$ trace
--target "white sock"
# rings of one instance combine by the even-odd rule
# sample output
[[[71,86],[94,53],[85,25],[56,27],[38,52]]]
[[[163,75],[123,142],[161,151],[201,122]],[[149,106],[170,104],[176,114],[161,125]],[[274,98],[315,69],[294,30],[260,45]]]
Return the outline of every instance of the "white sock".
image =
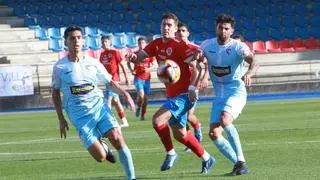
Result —
[[[246,162],[243,154],[237,157],[238,161]]]
[[[176,154],[175,150],[173,149],[172,149],[166,153],[169,155],[173,155]]]
[[[203,156],[202,154],[201,158],[203,161],[208,161],[210,158],[210,154],[206,151],[204,151]]]

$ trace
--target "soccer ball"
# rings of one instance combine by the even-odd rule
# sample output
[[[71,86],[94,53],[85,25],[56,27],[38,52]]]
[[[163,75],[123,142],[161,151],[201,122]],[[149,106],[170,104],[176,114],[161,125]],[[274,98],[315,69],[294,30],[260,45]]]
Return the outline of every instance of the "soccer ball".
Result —
[[[180,69],[178,65],[178,64],[171,60],[165,60],[164,62],[159,65],[157,71],[157,75],[160,81],[166,84],[173,84],[177,82],[180,78]]]

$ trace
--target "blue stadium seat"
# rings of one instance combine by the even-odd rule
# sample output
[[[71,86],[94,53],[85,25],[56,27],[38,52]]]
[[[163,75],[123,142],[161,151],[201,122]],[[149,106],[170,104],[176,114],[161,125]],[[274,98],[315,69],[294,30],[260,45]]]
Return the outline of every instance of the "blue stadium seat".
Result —
[[[134,32],[128,32],[126,33],[127,47],[130,48],[134,48],[138,47],[137,40],[137,34]]]
[[[140,4],[141,3],[131,2],[128,4],[128,9],[134,12],[136,12],[140,11],[141,7],[142,8]]]
[[[256,2],[262,6],[266,7],[270,4],[269,0],[257,0]],[[259,10],[261,9],[256,8]],[[260,15],[259,17],[261,17]]]
[[[320,26],[320,16],[316,15],[314,16],[312,16],[309,21],[309,24],[312,26],[316,26],[316,27]]]
[[[127,11],[127,7],[123,4],[125,3],[119,2],[114,2],[113,7],[113,9],[114,11],[119,13],[120,12],[126,12]]]
[[[204,20],[203,22],[203,26],[205,30],[206,28],[206,31],[211,32],[215,31],[215,22],[210,20]]]
[[[297,27],[295,31],[295,37],[298,38],[303,39],[307,39],[309,37],[308,30],[306,27],[301,28],[303,27]]]
[[[27,27],[29,27],[29,29],[33,29],[32,28],[37,26],[36,19],[33,17],[25,17],[24,20],[24,25]]]
[[[270,28],[279,29],[281,28],[281,22],[279,18],[280,17],[274,16],[272,17],[271,17],[267,19],[267,23]]]
[[[304,16],[308,15],[308,8],[306,4],[304,3],[298,3],[300,4],[295,4],[295,8],[294,9],[296,14],[299,15]]]
[[[148,23],[152,22],[152,19],[149,17],[151,17],[151,13],[148,11],[149,12],[145,11],[142,11],[138,13],[138,20],[142,23]]]
[[[87,11],[93,13],[99,11],[101,6],[105,5],[103,4],[101,4],[96,2],[92,2],[88,4]]]
[[[84,15],[80,14],[76,14],[75,16],[74,14],[73,24],[79,25],[82,26],[87,24],[86,19],[86,17]]]
[[[61,26],[70,26],[68,25],[73,24],[73,17],[70,15],[65,15],[61,16],[61,18],[62,22],[61,20]]]
[[[124,32],[122,30],[122,25],[121,24],[117,24],[113,23],[115,24],[111,24],[110,31],[114,33]]]
[[[246,40],[251,42],[259,40],[258,39],[258,38],[255,30],[251,30],[253,31],[245,31],[243,32],[243,36]]]
[[[101,36],[100,35],[97,28],[88,26],[85,26],[84,31],[86,32],[84,32],[86,36],[95,37]]]
[[[143,23],[139,23],[137,24],[136,25],[136,32],[139,34],[147,35],[149,33],[149,29],[147,24]],[[157,27],[160,28],[160,25]]]
[[[38,28],[40,29],[35,29],[35,37],[40,40],[48,40],[48,38],[46,30],[42,28]]]
[[[283,32],[278,30],[279,29],[270,29],[269,34],[269,38],[270,36],[269,41],[270,39],[275,40],[279,40],[284,39],[283,34],[282,36]],[[290,33],[293,34],[293,32]]]
[[[268,6],[264,6],[258,5],[256,8],[255,13],[256,17],[264,18],[269,15],[269,12],[267,8],[266,7]]]
[[[145,33],[147,34],[151,34],[149,33],[154,34],[160,34],[161,32],[160,28],[160,24],[157,22],[155,22],[151,24],[150,30]]]
[[[300,27],[304,27],[308,25],[308,23],[309,23],[307,19],[306,18],[308,17],[300,16],[296,16],[295,18],[295,22],[296,26]]]
[[[256,24],[257,28],[262,29],[264,29],[268,27],[266,18],[262,18],[264,17],[260,18],[257,18],[256,20]]]
[[[132,32],[136,31],[135,28],[135,24],[131,23],[127,22],[129,23],[124,23],[122,26],[122,30],[125,32]]]
[[[144,9],[140,11],[153,12],[151,11],[155,10],[153,6],[153,5],[152,1],[148,2],[141,2],[139,1],[140,4],[142,9]]]
[[[98,22],[102,23],[109,22],[111,21],[111,17],[109,13],[99,13],[97,14],[98,20]]]
[[[49,17],[49,26],[56,27],[60,27],[61,25],[60,17],[58,16],[53,15]]]
[[[161,22],[162,18],[162,13],[163,15],[162,11],[157,10],[153,10],[155,11],[152,11],[152,16],[149,18],[151,18],[153,22]]]
[[[84,14],[84,12],[87,12],[88,6],[89,5],[85,3],[81,3],[77,2],[79,3],[75,3],[74,8],[74,12],[81,14],[85,15]]]
[[[197,34],[198,33],[200,33],[206,30],[202,24],[201,21],[196,20],[192,20],[188,22],[188,25],[190,29],[190,31]]]
[[[197,1],[193,1],[193,7],[198,10],[201,9],[205,8],[206,6],[207,8],[207,4],[205,0],[195,0]]]
[[[114,23],[120,23],[124,22],[123,15],[124,17],[123,13],[116,12],[112,12],[114,13],[111,13],[111,21]]]
[[[41,15],[51,15],[52,14],[51,9],[48,5],[44,4],[41,4],[38,8],[38,14]]]
[[[289,39],[290,40],[295,38],[295,36],[294,32],[292,28],[285,28],[282,32],[281,39]],[[275,31],[274,33],[278,32],[279,31]]]
[[[255,21],[252,20],[254,19],[246,19],[248,20],[244,20],[242,24],[243,28],[244,28],[249,31],[252,31],[256,29]]]
[[[279,7],[278,3],[274,3],[276,4],[272,4],[267,8],[269,9],[269,13],[264,16],[268,16],[269,14],[269,16],[278,17],[282,16],[282,10],[280,6]]]
[[[199,44],[198,45],[202,43],[205,39],[202,35],[203,34],[197,33],[199,34],[193,34],[192,39],[192,40],[195,44]]]
[[[314,16],[315,15],[320,15],[320,10],[319,12],[320,6],[320,2],[313,2],[311,5],[311,10]]]
[[[282,19],[282,25],[286,28],[294,28],[295,26],[295,18],[294,18],[291,16],[284,16]]]
[[[38,18],[37,16],[37,24],[43,27],[45,27],[49,26],[49,23],[47,22],[49,22],[47,17],[43,16],[39,16]]]
[[[25,6],[25,13],[26,13],[31,16],[34,15],[38,15],[38,6],[29,4]]]
[[[23,5],[18,5],[17,7],[16,5],[13,11],[13,14],[16,16],[24,16],[26,14],[25,11],[25,6]]]
[[[154,8],[157,10],[164,12],[168,11],[169,7],[168,8],[167,3],[169,6],[169,3],[162,2],[160,1],[156,1],[158,2],[154,4]]]
[[[124,13],[124,14],[123,18],[125,22],[129,23],[133,23],[137,22],[137,18],[135,16],[133,12],[128,12]]]
[[[176,11],[176,15],[178,16],[181,21],[186,22],[190,19],[189,11],[182,9],[180,9]]]
[[[118,49],[125,48],[126,46],[126,37],[125,33],[114,33],[113,40],[113,47],[117,48]]]
[[[100,38],[93,37],[87,36],[86,39],[87,46],[90,48],[88,49],[97,50],[101,49],[101,43]]]
[[[99,27],[98,28],[98,32],[100,35],[104,35],[104,36],[108,35],[112,35],[112,34],[107,28],[107,26],[103,25]]]
[[[259,30],[256,34],[258,40],[266,41],[270,39],[269,33],[267,29],[259,29]]]
[[[308,31],[309,37],[318,38],[320,38],[320,32],[319,34],[320,30],[320,27],[311,27]]]
[[[246,7],[248,8],[243,8],[242,11],[242,15],[247,18],[249,19],[253,19],[257,17],[256,16],[254,9],[250,7]]]
[[[86,16],[87,22],[90,26],[91,25],[99,22],[97,15],[95,13],[94,13],[87,14],[87,18]]]
[[[56,52],[60,52],[64,50],[64,48],[62,44],[63,44],[63,40],[62,38],[58,39],[52,39],[50,38],[48,42],[48,49],[53,51]]]
[[[100,11],[103,12],[109,12],[113,11],[113,6],[112,8],[113,4],[114,3],[106,3],[103,1],[101,2],[103,2],[100,7]]]
[[[60,27],[60,33],[62,37],[64,37],[64,33],[66,29],[66,27]]]
[[[194,9],[192,10],[191,10],[189,14],[190,14],[192,19],[195,20],[199,21],[204,19],[205,17],[203,13],[203,11],[199,11],[199,9]]]
[[[282,7],[282,11],[283,15],[288,16],[294,16],[296,13],[292,4],[293,3],[286,3],[282,4],[279,4],[277,5]]]
[[[48,37],[52,39],[61,39],[62,37],[62,35],[60,33],[60,29],[53,27],[51,27],[47,29]]]
[[[73,14],[74,12],[73,6],[69,5],[66,3],[62,5],[62,9],[64,14],[69,15]]]
[[[191,9],[193,5],[193,1],[189,0],[185,1],[185,0],[184,1],[180,1],[180,5],[182,9]]]

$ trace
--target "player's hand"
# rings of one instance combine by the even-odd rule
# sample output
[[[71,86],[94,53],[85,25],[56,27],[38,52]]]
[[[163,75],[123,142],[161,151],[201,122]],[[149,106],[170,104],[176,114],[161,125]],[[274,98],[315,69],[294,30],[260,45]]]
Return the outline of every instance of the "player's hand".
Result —
[[[69,129],[68,123],[64,118],[59,120],[60,134],[61,138],[62,138],[66,139],[67,135],[67,132]]]
[[[126,59],[128,59],[128,61],[133,62],[135,62],[136,58],[137,60],[137,55],[135,53],[131,52],[130,52],[126,54]]]
[[[250,74],[246,73],[242,78],[242,79],[244,82],[246,86],[251,86],[252,82],[252,79]]]
[[[128,87],[131,83],[130,80],[126,80],[125,82]]]
[[[194,50],[194,53],[193,60],[197,60],[201,58],[203,54],[202,50],[199,48],[198,48]]]
[[[200,82],[200,88],[203,89],[208,87],[208,80],[209,79],[205,78]]]
[[[127,101],[130,108],[131,113],[132,112],[135,112],[136,111],[135,108],[135,104],[129,93],[126,93],[126,101]]]

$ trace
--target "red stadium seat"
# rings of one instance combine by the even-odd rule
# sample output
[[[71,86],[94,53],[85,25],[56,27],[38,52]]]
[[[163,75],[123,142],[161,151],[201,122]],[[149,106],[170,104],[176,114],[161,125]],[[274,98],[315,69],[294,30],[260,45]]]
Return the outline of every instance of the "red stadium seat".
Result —
[[[251,51],[253,51],[252,42],[247,41],[243,42],[249,47]]]
[[[295,50],[296,51],[300,52],[301,51],[305,51],[306,49],[304,42],[300,39],[296,39],[292,41],[293,46]]]
[[[266,41],[266,50],[269,52],[281,52],[281,48],[280,50],[278,42],[273,40],[268,40],[270,41]]]
[[[267,53],[267,51],[265,47],[265,42],[263,41],[256,41],[252,43],[253,51],[259,53]]]
[[[306,40],[305,43],[306,48],[312,50],[319,50],[320,49],[320,45],[317,41],[317,39],[311,38],[310,38]]]
[[[289,40],[282,40],[280,41],[279,42],[279,46],[282,52],[294,52],[294,49]]]

